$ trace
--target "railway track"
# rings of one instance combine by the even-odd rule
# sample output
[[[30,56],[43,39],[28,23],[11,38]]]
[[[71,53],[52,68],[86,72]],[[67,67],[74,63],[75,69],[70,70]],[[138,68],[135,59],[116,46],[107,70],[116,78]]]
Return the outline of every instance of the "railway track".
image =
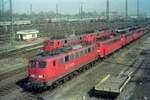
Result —
[[[19,89],[19,87],[18,87],[14,84],[10,83],[10,84],[5,85],[7,86],[1,87],[0,92],[0,97],[6,95],[16,89]]]
[[[0,73],[0,82],[5,79],[13,76],[17,74],[19,74],[26,71],[27,69],[27,65],[26,61],[33,55],[33,52],[26,52],[26,53],[18,55],[16,53],[16,55],[5,59],[1,61],[2,63],[3,65],[3,63],[8,61],[8,64],[6,63],[7,64],[2,67],[6,66],[6,68],[2,69]],[[17,63],[16,64],[13,62],[17,61]],[[7,68],[8,67],[6,65],[12,66]],[[18,59],[16,60],[13,59]]]
[[[1,74],[0,75],[0,82],[5,79],[13,76],[17,74],[19,74],[23,72],[25,72],[26,68],[26,66],[24,66],[15,70],[11,71]]]
[[[74,74],[68,77],[70,78],[67,78],[63,81],[61,81],[56,84],[55,83],[52,87],[51,86],[49,90],[41,93],[32,93],[24,92],[23,94],[19,94],[22,96],[22,99],[27,98],[32,98],[34,99],[41,98],[48,95],[53,95],[58,92],[56,91],[58,90],[64,86],[66,85],[65,84],[66,84],[70,82],[68,80],[76,79],[78,75],[80,76],[79,74],[90,68],[92,68],[91,70],[93,69],[92,66],[88,65],[90,66],[87,66],[83,69],[79,70],[79,72],[77,73],[72,73]],[[22,73],[17,73],[17,74],[12,76],[9,81],[7,80],[3,80],[5,81],[1,80],[0,83],[2,83],[0,84],[0,97],[6,96],[4,95],[8,94],[13,91],[20,88],[18,84],[16,84],[18,81],[23,79],[27,76],[24,74],[23,73],[25,72],[20,72]],[[135,55],[136,55],[140,52],[137,52],[134,54],[131,53],[134,52],[136,50],[140,51],[143,49],[136,49],[138,48],[134,45],[141,43],[146,39],[147,35],[144,36],[139,40],[134,43],[132,43],[123,49],[118,52],[117,51],[118,55],[122,53],[121,51],[128,51],[128,52],[130,56],[126,57],[128,58],[135,57]],[[130,64],[126,65],[128,64],[121,62],[119,63],[114,61],[114,62],[107,61],[107,59],[104,59],[104,61],[102,61],[108,65],[113,63],[117,65],[123,65],[127,67],[125,68],[130,67]],[[98,63],[93,64],[96,66],[100,64]],[[8,84],[3,85],[5,86],[1,85],[2,84],[3,84],[6,82]],[[111,57],[109,57],[113,59],[115,58]],[[88,70],[89,73],[91,71],[89,70]],[[87,70],[86,72],[84,73],[87,73]],[[22,82],[24,82],[23,80]],[[62,84],[64,83],[66,83],[64,84]],[[133,49],[135,50],[132,50]],[[74,77],[76,78],[73,78]]]
[[[0,81],[0,99],[3,95],[4,96],[10,93],[11,91],[12,93],[15,89],[19,89],[20,88],[18,84],[17,86],[18,83],[19,85],[18,80],[24,79],[26,77],[26,73],[24,72],[22,73],[18,73],[10,77]]]
[[[15,56],[29,52],[35,51],[36,50],[42,46],[42,43],[37,44],[33,45],[30,46],[17,49],[9,50],[8,51],[6,50],[2,52],[0,52],[0,59],[9,58],[7,57]]]
[[[2,54],[3,53],[0,53],[0,57],[3,57],[1,58],[0,58],[0,61],[2,59],[3,62],[3,58],[4,59],[7,59],[5,60],[4,61],[8,61],[8,64],[9,66],[9,60],[12,60],[12,61],[10,61],[11,63],[13,61],[14,58],[19,60],[19,58],[23,59],[21,60],[26,60],[24,61],[20,61],[22,62],[17,61],[19,62],[17,64],[13,63],[13,65],[17,67],[18,65],[21,66],[22,66],[22,67],[11,69],[11,66],[9,71],[9,69],[5,72],[0,73],[0,81],[6,78],[13,76],[13,75],[21,73],[26,71],[27,70],[26,67],[27,69],[27,64],[25,62],[27,60],[31,57],[32,57],[35,51],[38,47],[38,45],[34,47],[28,47],[25,49],[21,48],[23,49],[20,51],[15,51],[8,53],[6,52]]]

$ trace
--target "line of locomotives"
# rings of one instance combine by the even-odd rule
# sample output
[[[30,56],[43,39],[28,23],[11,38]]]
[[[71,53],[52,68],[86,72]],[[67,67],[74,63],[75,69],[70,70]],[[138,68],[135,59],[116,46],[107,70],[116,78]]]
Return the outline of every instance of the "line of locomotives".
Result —
[[[45,51],[36,55],[30,59],[28,67],[28,76],[29,78],[26,88],[34,90],[37,89],[46,88],[57,82],[66,78],[74,72],[78,72],[81,69],[86,67],[86,66],[94,64],[97,60],[98,61],[107,55],[126,45],[131,42],[136,40],[141,37],[144,33],[144,28],[142,27],[137,27],[133,26],[135,27],[130,27],[122,29],[118,29],[113,32],[113,34],[104,36],[105,37],[96,38],[96,41],[84,42],[81,43],[64,46],[61,47],[50,51]]]

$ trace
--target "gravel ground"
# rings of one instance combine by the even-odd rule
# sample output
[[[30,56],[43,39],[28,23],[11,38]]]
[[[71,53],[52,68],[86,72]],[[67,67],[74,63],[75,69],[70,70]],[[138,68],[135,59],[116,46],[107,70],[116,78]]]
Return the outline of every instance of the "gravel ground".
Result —
[[[2,59],[0,61],[0,66],[1,64],[0,70],[0,74],[3,74],[9,71],[11,71],[19,68],[23,66],[21,65],[25,65],[27,63],[27,59],[22,57],[13,58],[15,57],[8,57],[10,58]],[[14,64],[14,62],[15,62],[15,63]]]

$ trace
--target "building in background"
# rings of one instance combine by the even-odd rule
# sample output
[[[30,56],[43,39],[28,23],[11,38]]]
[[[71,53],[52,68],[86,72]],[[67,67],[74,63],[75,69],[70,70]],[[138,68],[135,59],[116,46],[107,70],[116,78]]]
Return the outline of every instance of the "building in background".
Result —
[[[30,41],[34,40],[38,38],[38,35],[39,31],[35,29],[30,29],[32,30],[25,30],[17,31],[16,34],[16,38],[17,40],[26,41]]]

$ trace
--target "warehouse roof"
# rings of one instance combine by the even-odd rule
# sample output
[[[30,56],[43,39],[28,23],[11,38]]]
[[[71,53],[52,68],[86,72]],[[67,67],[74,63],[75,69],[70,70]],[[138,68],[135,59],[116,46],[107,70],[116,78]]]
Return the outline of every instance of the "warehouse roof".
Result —
[[[35,34],[39,33],[39,31],[35,29],[31,29],[29,30],[25,30],[17,31],[16,34]]]

